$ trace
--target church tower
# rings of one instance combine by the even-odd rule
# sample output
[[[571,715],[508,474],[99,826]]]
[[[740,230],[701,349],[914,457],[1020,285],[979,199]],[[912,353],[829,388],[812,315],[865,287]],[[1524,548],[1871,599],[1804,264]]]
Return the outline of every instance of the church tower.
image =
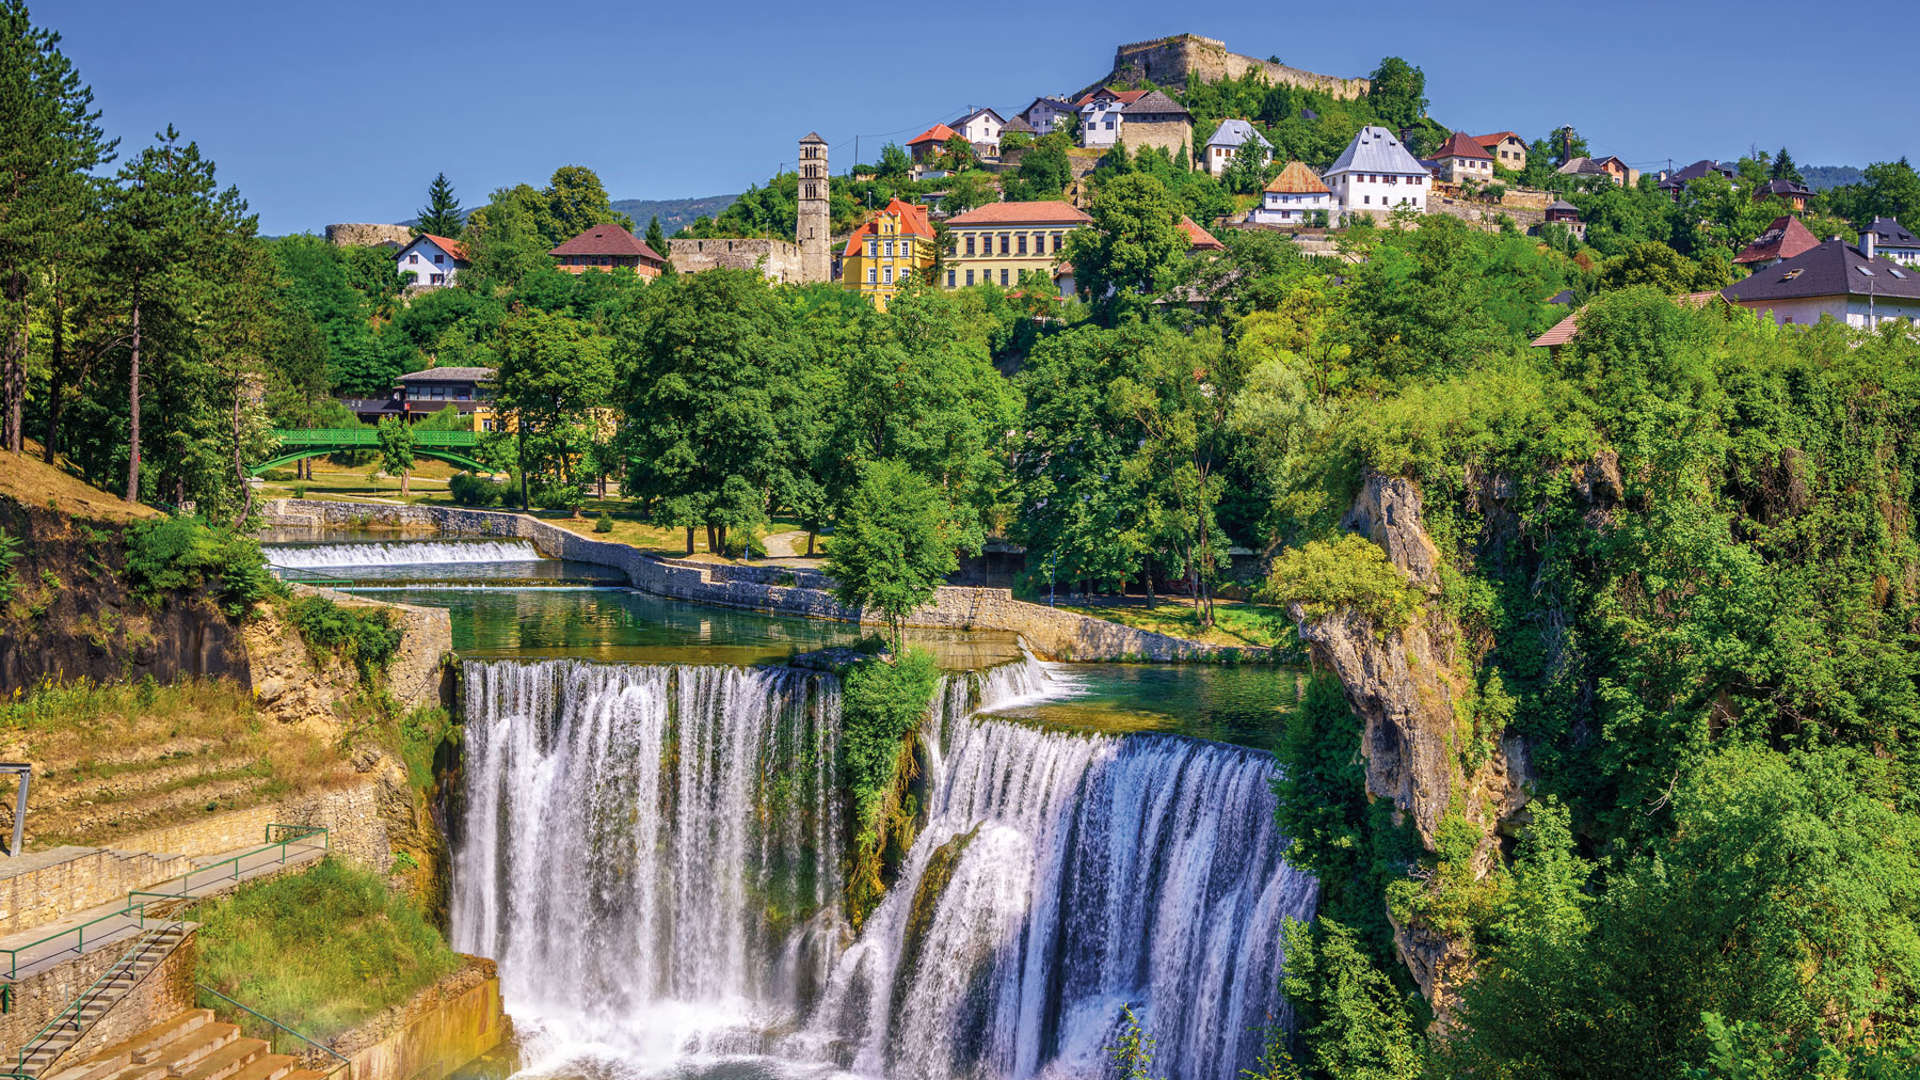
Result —
[[[800,140],[798,166],[798,210],[796,240],[800,253],[800,276],[803,283],[827,282],[831,277],[828,145],[818,133],[810,133]]]

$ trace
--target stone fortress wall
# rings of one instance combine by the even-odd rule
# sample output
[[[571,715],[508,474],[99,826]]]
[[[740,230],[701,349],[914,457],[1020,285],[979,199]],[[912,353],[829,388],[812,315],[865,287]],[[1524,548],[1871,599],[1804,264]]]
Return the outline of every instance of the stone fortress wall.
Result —
[[[324,231],[325,239],[333,245],[343,247],[389,245],[404,247],[412,241],[413,235],[411,228],[402,225],[361,223],[328,224]]]
[[[668,239],[668,257],[676,272],[693,273],[715,269],[759,269],[771,282],[803,282],[801,250],[795,243],[767,238],[705,238],[700,239]]]
[[[1119,46],[1116,50],[1112,78],[1121,80],[1146,79],[1163,86],[1184,86],[1191,71],[1208,83],[1241,77],[1250,71],[1261,71],[1271,83],[1327,93],[1338,99],[1350,99],[1365,95],[1370,89],[1369,80],[1325,75],[1231,52],[1222,41],[1191,34],[1181,34]]]

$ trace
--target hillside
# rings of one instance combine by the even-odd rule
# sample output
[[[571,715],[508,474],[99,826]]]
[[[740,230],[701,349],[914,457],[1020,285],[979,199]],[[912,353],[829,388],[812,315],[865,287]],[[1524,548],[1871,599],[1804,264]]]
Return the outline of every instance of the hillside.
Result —
[[[1815,191],[1825,191],[1838,187],[1861,183],[1865,177],[1858,167],[1846,165],[1832,165],[1830,166],[1801,166],[1800,171],[1808,187]]]
[[[612,201],[612,208],[631,217],[638,231],[643,231],[652,217],[658,216],[663,229],[669,236],[700,216],[715,217],[738,199],[738,195],[727,194],[664,200],[628,199]]]

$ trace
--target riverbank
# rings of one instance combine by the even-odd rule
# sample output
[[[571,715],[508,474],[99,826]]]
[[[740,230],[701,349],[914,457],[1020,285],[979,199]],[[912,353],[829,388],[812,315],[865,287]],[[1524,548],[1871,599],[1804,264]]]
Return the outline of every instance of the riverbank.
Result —
[[[830,580],[820,571],[774,564],[744,565],[662,557],[622,543],[592,539],[526,515],[451,507],[279,499],[263,502],[262,515],[270,525],[415,528],[429,527],[445,534],[526,539],[544,556],[616,568],[635,588],[662,597],[786,616],[860,623],[874,623],[833,598]],[[943,585],[932,602],[908,617],[907,626],[920,629],[999,630],[1017,634],[1047,659],[1089,662],[1267,662],[1274,658],[1272,649],[1200,642],[1016,599],[1009,589]]]

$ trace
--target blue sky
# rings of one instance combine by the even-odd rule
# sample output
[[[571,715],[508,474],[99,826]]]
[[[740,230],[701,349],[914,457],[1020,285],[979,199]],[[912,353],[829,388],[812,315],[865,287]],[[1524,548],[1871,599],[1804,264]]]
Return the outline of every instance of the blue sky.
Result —
[[[797,137],[816,129],[831,142],[835,171],[844,171],[859,135],[862,157],[977,103],[1016,110],[1037,94],[1074,90],[1107,71],[1115,44],[1186,31],[1223,39],[1233,50],[1335,75],[1366,75],[1384,55],[1401,55],[1424,69],[1434,117],[1470,131],[1513,129],[1530,138],[1572,122],[1595,149],[1647,167],[1788,145],[1802,164],[1862,164],[1920,152],[1920,89],[1906,60],[1920,36],[1920,2],[1859,0],[1833,20],[1803,4],[1487,0],[1459,5],[1370,0],[1353,3],[1216,2],[1188,9],[1160,0],[1078,5],[983,1],[922,7],[809,3],[419,2],[207,0],[37,0],[34,17],[64,33],[64,48],[93,87],[108,130],[135,148],[170,121],[218,161],[222,181],[239,185],[269,234],[318,230],[330,221],[398,221],[412,215],[435,171],[445,170],[469,206],[500,185],[543,181],[557,165],[584,164],[597,170],[614,198],[663,198],[735,192],[792,163]],[[1854,59],[1876,51],[1890,60],[1862,70]]]

